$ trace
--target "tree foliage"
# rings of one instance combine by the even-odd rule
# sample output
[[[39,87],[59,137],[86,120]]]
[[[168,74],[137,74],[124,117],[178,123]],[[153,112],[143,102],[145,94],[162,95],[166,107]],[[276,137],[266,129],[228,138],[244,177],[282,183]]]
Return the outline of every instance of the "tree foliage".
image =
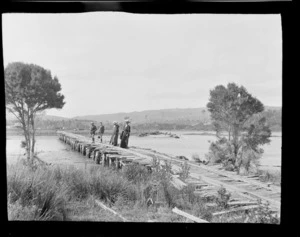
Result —
[[[228,83],[227,88],[222,85],[216,86],[216,88],[210,91],[210,96],[209,103],[206,105],[210,113],[211,111],[211,117],[213,121],[221,124],[225,124],[232,127],[235,126],[242,126],[252,115],[263,111],[264,107],[262,103],[251,95],[247,91],[243,86],[239,87],[234,83]]]
[[[35,118],[38,112],[39,114],[46,109],[57,108],[61,108],[65,105],[64,96],[60,93],[61,89],[61,86],[56,76],[52,77],[51,72],[37,65],[31,64],[27,64],[20,62],[15,62],[7,65],[5,69],[5,95],[6,107],[8,111],[15,115],[19,122],[21,123],[25,138],[28,158],[32,158],[34,154],[35,138]]]
[[[224,140],[224,130],[228,135],[228,139],[226,139],[226,145],[231,149],[224,149],[231,154],[224,155],[224,157],[230,157],[237,168],[240,165],[244,154],[250,150],[258,154],[263,153],[259,146],[270,142],[269,138],[271,135],[271,131],[266,121],[265,117],[262,117],[261,114],[264,110],[264,105],[256,98],[251,95],[243,86],[239,87],[234,83],[229,83],[226,87],[222,85],[218,85],[214,89],[210,91],[210,97],[207,106],[208,109],[211,114],[211,119],[219,140]],[[259,114],[261,116],[255,116]]]

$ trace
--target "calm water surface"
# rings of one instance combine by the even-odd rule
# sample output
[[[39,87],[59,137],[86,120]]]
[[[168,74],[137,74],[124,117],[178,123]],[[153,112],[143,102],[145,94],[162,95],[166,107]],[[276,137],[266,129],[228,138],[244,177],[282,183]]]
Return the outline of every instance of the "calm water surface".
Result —
[[[207,153],[210,144],[209,141],[215,141],[215,136],[209,135],[187,135],[192,132],[181,132],[173,132],[180,136],[180,139],[177,139],[164,136],[150,136],[144,137],[132,136],[130,137],[129,146],[136,146],[146,148],[150,148],[158,151],[176,156],[181,155],[191,158],[193,154],[198,154],[201,158]],[[63,164],[74,164],[83,165],[92,164],[93,162],[89,159],[84,158],[81,154],[71,150],[70,147],[60,141],[57,136],[37,136],[36,150],[40,158],[47,162]],[[271,137],[271,143],[262,147],[265,151],[261,160],[262,167],[276,169],[280,169],[281,165],[281,133],[272,133],[277,137]],[[21,141],[24,138],[20,136],[8,136],[6,148],[7,150],[7,163],[14,163],[21,157],[23,157],[24,151],[20,146]],[[109,139],[109,135],[103,138],[106,143]]]
[[[60,141],[57,136],[37,136],[36,149],[39,158],[48,163],[56,164],[73,165],[77,167],[81,167],[83,168],[88,166],[86,165],[94,165],[94,162],[86,158],[79,153],[71,150],[69,146]],[[12,164],[16,162],[21,158],[25,158],[24,153],[25,153],[24,149],[20,147],[21,141],[25,139],[20,136],[11,136],[7,138],[6,143],[7,164]]]

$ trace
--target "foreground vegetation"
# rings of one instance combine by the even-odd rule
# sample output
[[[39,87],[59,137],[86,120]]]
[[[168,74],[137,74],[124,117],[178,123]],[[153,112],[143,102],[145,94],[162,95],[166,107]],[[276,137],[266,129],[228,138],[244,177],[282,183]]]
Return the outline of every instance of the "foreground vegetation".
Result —
[[[129,221],[136,222],[152,221],[159,222],[190,222],[187,219],[172,212],[172,208],[176,207],[188,213],[211,222],[242,222],[279,223],[278,218],[272,216],[268,208],[262,205],[258,211],[250,211],[246,214],[238,215],[239,213],[231,214],[226,217],[214,217],[212,213],[228,209],[227,204],[230,196],[225,189],[220,189],[216,197],[202,197],[194,193],[194,188],[191,184],[178,191],[171,183],[170,168],[168,164],[162,169],[154,159],[154,170],[151,174],[143,167],[133,164],[126,167],[120,171],[99,166],[95,166],[88,169],[78,169],[74,167],[64,167],[41,165],[28,165],[25,161],[7,167],[8,216],[9,220],[36,220],[103,221],[121,221],[120,218],[102,209],[96,204],[95,200],[99,200],[120,214]],[[180,178],[186,179],[189,171],[188,167],[183,166]]]

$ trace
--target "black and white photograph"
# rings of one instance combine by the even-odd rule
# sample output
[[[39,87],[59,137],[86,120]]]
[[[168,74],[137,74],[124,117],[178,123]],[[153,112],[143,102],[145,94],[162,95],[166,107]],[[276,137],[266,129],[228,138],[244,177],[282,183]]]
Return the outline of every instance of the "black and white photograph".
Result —
[[[282,129],[282,23],[280,14],[140,14],[125,12],[95,12],[80,13],[2,13],[2,32],[5,93],[6,127],[7,212],[9,221],[132,222],[207,223],[245,223],[280,224],[281,198]]]

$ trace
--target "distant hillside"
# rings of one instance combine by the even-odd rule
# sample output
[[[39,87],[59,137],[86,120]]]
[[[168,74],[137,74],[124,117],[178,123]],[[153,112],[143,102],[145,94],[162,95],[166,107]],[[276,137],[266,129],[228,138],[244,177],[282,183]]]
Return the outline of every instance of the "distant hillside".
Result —
[[[283,108],[279,106],[265,106],[265,111],[271,111],[269,110],[279,111]]]
[[[192,122],[199,123],[199,122],[206,123],[210,123],[210,114],[207,110],[207,108],[202,107],[202,108],[172,109],[150,110],[143,111],[137,112],[123,113],[107,114],[95,115],[77,116],[72,119],[85,120],[92,120],[100,122],[101,121],[107,123],[114,121],[122,121],[126,118],[130,118],[131,121],[135,123],[180,123],[187,122],[194,123]],[[272,107],[266,106],[265,109],[267,111],[274,111],[279,112],[281,117],[281,107]]]
[[[69,120],[69,118],[62,117],[58,116],[48,115],[45,115],[38,117],[42,120],[59,121],[64,120]],[[15,121],[16,119],[16,117],[12,114],[11,113],[7,113],[6,116],[6,120],[9,121]]]
[[[56,116],[46,115],[42,117],[37,122],[36,126],[40,128],[55,129],[61,128],[70,129],[89,129],[90,121],[103,122],[106,127],[111,127],[113,121],[123,122],[125,118],[130,118],[135,128],[142,130],[152,129],[163,130],[165,129],[170,130],[182,129],[193,130],[211,130],[212,128],[210,118],[210,114],[206,108],[189,108],[187,109],[173,109],[149,110],[137,112],[123,113],[107,114],[95,115],[79,116],[72,118],[68,118]],[[266,106],[262,115],[266,117],[272,131],[281,131],[281,117],[282,119],[281,107],[272,107]],[[7,119],[7,125],[14,125],[15,119],[11,120]]]
[[[209,113],[206,108],[190,108],[186,109],[171,109],[153,110],[149,110],[137,112],[123,113],[109,114],[95,115],[79,116],[72,118],[75,119],[82,120],[82,119],[86,120],[90,120],[106,122],[113,121],[123,121],[124,119],[129,117],[132,122],[137,123],[151,123],[155,122],[160,123],[170,123],[188,121],[186,120],[198,122],[201,121],[205,122],[209,121],[209,117],[210,117]]]
[[[56,121],[65,120],[69,120],[69,118],[67,118],[59,116],[47,115],[43,115],[45,116],[41,116],[40,119],[45,120]]]

